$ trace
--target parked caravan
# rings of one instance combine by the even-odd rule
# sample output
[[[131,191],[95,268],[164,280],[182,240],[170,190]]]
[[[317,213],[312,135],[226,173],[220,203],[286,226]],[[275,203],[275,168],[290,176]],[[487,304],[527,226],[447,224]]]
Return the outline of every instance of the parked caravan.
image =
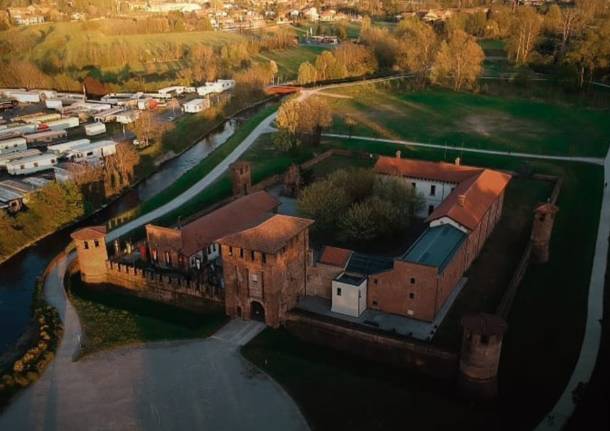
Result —
[[[13,160],[7,163],[6,167],[9,174],[12,175],[24,175],[51,169],[57,164],[57,157],[53,154],[41,154],[37,155]]]
[[[25,123],[32,124],[38,124],[56,120],[61,119],[61,114],[57,113],[49,113],[51,114],[43,113],[38,113],[34,114],[27,115],[16,117],[11,121],[21,121]]]
[[[28,144],[44,143],[48,143],[53,141],[57,139],[65,138],[67,136],[67,132],[64,130],[59,130],[55,131],[51,130],[49,131],[44,131],[36,133],[30,134],[24,136]]]
[[[67,153],[67,158],[72,161],[78,162],[87,160],[98,159],[109,156],[116,153],[116,142],[109,140],[102,140],[90,144],[75,148]]]
[[[185,92],[185,87],[183,86],[171,86],[169,87],[163,88],[158,90],[158,93],[166,95],[172,95],[170,94],[180,95]]]
[[[121,112],[116,115],[116,117],[115,121],[122,124],[129,124],[134,122],[139,118],[140,112],[137,110],[131,110],[127,111]]]
[[[63,101],[60,99],[46,99],[45,102],[45,107],[48,109],[61,110],[63,107]]]
[[[6,166],[10,161],[22,158],[25,158],[38,155],[42,153],[36,149],[30,149],[25,151],[5,154],[0,154],[0,169],[6,169]]]
[[[20,103],[40,103],[40,95],[38,92],[28,91],[24,91],[16,90],[14,91],[10,91],[5,93],[7,97],[12,99]]]
[[[88,139],[80,139],[76,140],[70,141],[63,143],[48,146],[47,151],[55,154],[59,156],[69,152],[70,151],[79,147],[87,145],[92,142]]]
[[[12,153],[21,152],[27,150],[27,143],[24,138],[18,137],[20,138],[14,138],[0,141],[0,155],[8,154]]]
[[[208,82],[203,86],[197,88],[197,92],[200,96],[204,96],[215,93],[221,93],[227,90],[234,88],[235,84],[235,80],[218,80],[214,82]]]
[[[93,118],[97,122],[111,122],[116,120],[116,115],[124,111],[126,109],[123,107],[116,107],[96,113]]]
[[[68,118],[63,118],[51,121],[48,121],[39,125],[39,130],[52,130],[56,131],[61,130],[77,127],[79,126],[80,122],[78,117],[66,117]]]
[[[18,136],[23,134],[35,132],[37,130],[37,126],[34,124],[10,124],[5,128],[0,131],[0,139],[3,139],[3,135],[8,135],[7,138]]]
[[[182,108],[184,112],[189,113],[197,113],[209,108],[210,106],[210,102],[208,98],[197,98],[199,99],[194,99],[190,101],[183,104]]]
[[[93,122],[95,123],[86,124],[84,125],[85,135],[88,136],[93,136],[105,133],[106,131],[106,127],[104,123],[100,122]]]

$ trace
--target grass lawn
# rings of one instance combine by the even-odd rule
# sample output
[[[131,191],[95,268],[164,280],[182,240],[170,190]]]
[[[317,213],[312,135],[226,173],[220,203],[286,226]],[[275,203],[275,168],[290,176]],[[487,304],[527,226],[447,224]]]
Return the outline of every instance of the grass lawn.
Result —
[[[531,429],[556,400],[567,381],[578,355],[582,339],[586,299],[598,219],[603,176],[602,167],[573,163],[526,161],[515,158],[468,154],[462,157],[465,164],[522,171],[562,175],[564,182],[558,203],[560,210],[555,227],[551,250],[551,260],[548,264],[530,267],[517,295],[509,321],[509,330],[505,338],[499,377],[502,409],[488,417],[479,418],[484,424],[483,429]],[[356,415],[354,429],[394,429],[404,425],[404,416],[398,415],[399,407],[395,407],[395,399],[408,400],[413,398],[410,378],[382,380],[385,367],[368,364],[361,367],[352,366],[354,359],[341,359],[337,353],[309,346],[285,334],[268,331],[246,348],[245,355],[271,373],[295,398],[317,429],[334,429],[338,420],[346,420],[349,415],[330,414],[329,405],[341,403],[339,408],[333,407],[332,412],[347,410]],[[459,401],[440,390],[437,394],[429,396],[426,402],[437,404],[444,400],[442,417],[432,419],[470,427],[470,414],[454,419],[454,411],[464,408]],[[384,154],[393,154],[398,146],[362,141],[326,140],[324,146],[349,148]],[[407,150],[403,148],[404,157],[432,160],[452,159],[456,153],[425,149]],[[528,205],[549,193],[544,186],[523,183],[510,193],[526,196]],[[346,394],[356,393],[374,406],[378,414],[359,414],[367,409]],[[509,207],[506,212],[527,217],[527,208]],[[428,428],[457,429],[441,422]],[[379,384],[379,391],[360,389],[374,384]],[[433,409],[422,401],[417,410]],[[427,383],[414,388],[429,387]],[[345,396],[350,402],[343,405]]]
[[[371,85],[328,90],[330,93],[342,95],[349,98],[327,98],[334,112],[341,112],[335,118],[332,132],[347,133],[344,119],[347,114],[357,121],[352,134],[439,144],[454,147],[466,147],[505,150],[558,155],[605,156],[610,138],[610,122],[607,110],[596,110],[572,105],[551,103],[525,98],[492,96],[469,93],[457,93],[437,88],[419,91],[409,91],[400,83],[388,83],[381,85]]]
[[[384,365],[379,365],[337,352],[328,348],[303,342],[283,330],[267,329],[241,350],[242,355],[268,373],[281,384],[298,404],[312,429],[316,431],[331,430],[348,430],[357,431],[414,429],[419,431],[444,429],[459,430],[487,430],[494,429],[487,426],[493,419],[493,407],[482,409],[457,400],[453,395],[453,382],[439,382]]]
[[[80,280],[78,272],[70,278],[68,282],[72,302],[78,313],[85,335],[81,355],[85,355],[123,345],[151,341],[198,338],[210,336],[228,320],[224,312],[224,306],[210,305],[210,311],[204,314],[200,314],[184,310],[171,306],[131,296],[116,293],[95,291],[85,287]]]
[[[299,66],[304,62],[313,62],[318,55],[326,49],[314,46],[305,46],[299,45],[298,47],[281,50],[261,52],[256,58],[267,61],[272,60],[277,63],[279,71],[279,81],[292,80],[297,78]]]

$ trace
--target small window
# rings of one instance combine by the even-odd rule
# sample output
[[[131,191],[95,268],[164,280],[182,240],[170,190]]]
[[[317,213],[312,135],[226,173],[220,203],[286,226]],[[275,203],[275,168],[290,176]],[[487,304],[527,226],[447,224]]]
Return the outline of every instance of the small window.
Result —
[[[265,263],[266,263],[267,258],[266,253],[262,253],[262,262]]]
[[[233,255],[233,250],[231,246],[229,246],[228,251],[228,255],[231,256]]]
[[[430,194],[431,196],[435,196],[436,192],[436,185],[431,185],[430,188]]]
[[[255,259],[255,251],[251,251],[250,254],[251,256],[251,260],[254,261]]]
[[[481,338],[481,343],[484,344],[488,344],[489,342],[489,337],[486,335],[482,335]]]
[[[375,300],[373,300],[372,303],[373,306],[377,306],[378,304],[379,303]]]
[[[251,281],[254,282],[258,282],[258,274],[254,273],[252,274],[251,275]]]
[[[39,167],[39,166],[38,162],[34,162],[34,167],[37,167],[35,168]]]
[[[376,285],[378,283],[378,279],[374,278],[376,279],[373,279],[373,283]]]
[[[410,280],[411,284],[415,284],[415,278],[412,277]]]
[[[417,183],[413,182],[411,184],[413,190],[416,190],[416,184]]]
[[[410,292],[409,294],[409,298],[411,299],[415,299],[415,294],[414,292]]]
[[[89,245],[87,241],[84,241],[84,247],[85,249],[89,249]]]
[[[100,243],[99,242],[98,240],[94,240],[94,244],[95,248],[99,248]]]
[[[240,248],[240,258],[243,258],[244,256],[244,249],[242,248]]]
[[[342,290],[341,288],[337,288],[336,294],[337,292],[337,296],[341,296],[342,294]]]
[[[434,207],[433,205],[429,205],[428,210],[428,215],[432,214],[433,210],[434,212]]]

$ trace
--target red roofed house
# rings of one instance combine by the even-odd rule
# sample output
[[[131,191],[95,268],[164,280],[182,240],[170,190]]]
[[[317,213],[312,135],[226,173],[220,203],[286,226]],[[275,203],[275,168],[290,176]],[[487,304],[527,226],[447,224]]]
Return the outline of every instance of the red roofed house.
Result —
[[[314,222],[311,220],[283,215],[276,215],[253,227],[223,237],[217,241],[221,246],[225,293],[225,306],[227,314],[232,317],[260,320],[273,327],[278,327],[283,320],[286,312],[295,307],[299,299],[306,294],[309,241],[309,226]]]
[[[403,256],[395,260],[391,269],[368,275],[368,294],[367,304],[369,308],[429,321],[433,320],[476,257],[477,257],[502,214],[504,192],[510,180],[510,175],[489,169],[461,166],[458,158],[455,164],[420,161],[403,159],[398,152],[396,158],[384,157],[379,158],[374,168],[378,174],[401,178],[411,187],[424,196],[428,205],[427,216],[428,227]]]
[[[280,203],[275,197],[264,191],[260,191],[242,197],[179,228],[168,228],[150,224],[146,226],[147,242],[151,260],[159,266],[186,270],[190,268],[199,268],[203,263],[217,258],[219,254],[219,249],[216,241],[223,236],[249,228],[258,224],[270,217],[276,210]]]

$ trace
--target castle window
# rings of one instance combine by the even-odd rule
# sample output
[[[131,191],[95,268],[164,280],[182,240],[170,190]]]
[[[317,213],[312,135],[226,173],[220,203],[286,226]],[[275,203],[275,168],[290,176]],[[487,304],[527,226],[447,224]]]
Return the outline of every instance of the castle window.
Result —
[[[341,296],[342,294],[342,290],[341,288],[337,288],[336,292],[337,296]]]
[[[415,299],[415,294],[414,292],[410,292],[409,294],[409,298],[411,299]]]
[[[165,255],[165,263],[168,265],[172,264],[171,263],[171,257],[169,252],[167,250],[164,255]]]
[[[481,343],[484,344],[488,344],[489,342],[489,336],[487,335],[481,335]]]
[[[89,245],[87,241],[84,241],[84,247],[85,249],[89,249]]]
[[[376,284],[378,283],[378,281],[375,277],[375,279],[373,279],[373,283]]]
[[[378,302],[375,300],[373,300],[372,303],[373,306],[378,306]]]
[[[99,248],[100,244],[98,240],[94,240],[94,244],[95,248]]]
[[[415,191],[416,189],[416,184],[417,183],[413,182],[411,184],[413,190]]]
[[[410,280],[411,284],[415,284],[415,278],[411,278]]]
[[[266,263],[267,259],[266,253],[262,253],[262,262],[265,263]]]
[[[228,255],[231,256],[233,255],[233,250],[231,246],[229,246],[228,251]]]
[[[431,196],[435,196],[436,192],[436,185],[431,185],[430,188],[430,194]]]
[[[240,258],[243,258],[244,256],[244,249],[242,248],[240,248]]]
[[[255,251],[251,251],[251,260],[254,261],[255,259]]]
[[[434,212],[434,207],[433,205],[429,205],[428,210],[428,215],[432,214],[433,210]]]

